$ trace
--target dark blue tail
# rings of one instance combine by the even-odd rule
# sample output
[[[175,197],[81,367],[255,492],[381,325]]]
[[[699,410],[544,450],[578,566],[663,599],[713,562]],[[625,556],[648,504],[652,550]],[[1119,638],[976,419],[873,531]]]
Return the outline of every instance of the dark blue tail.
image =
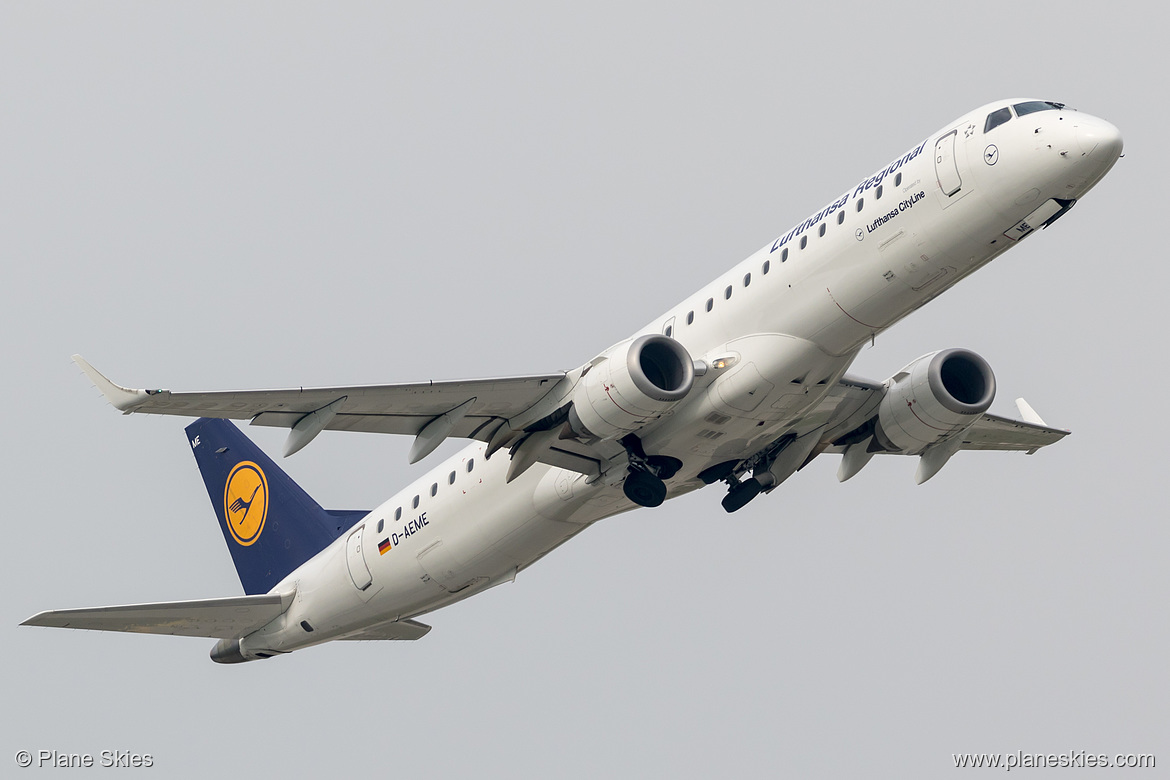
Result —
[[[185,428],[187,436],[245,592],[250,595],[268,592],[278,582],[337,538],[369,512],[361,511],[329,511],[322,508],[233,424],[227,420],[200,418]]]

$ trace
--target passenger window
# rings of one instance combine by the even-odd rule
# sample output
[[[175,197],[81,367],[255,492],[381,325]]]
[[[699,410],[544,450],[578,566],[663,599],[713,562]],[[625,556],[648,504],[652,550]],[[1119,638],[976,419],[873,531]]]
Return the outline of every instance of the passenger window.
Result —
[[[664,330],[664,335],[667,337],[671,337],[672,335],[673,330],[673,326],[667,326]]]
[[[862,210],[864,202],[864,198],[859,198],[857,202],[856,209],[858,213]]]
[[[402,508],[398,507],[395,512],[395,516],[394,516],[396,521],[400,520],[402,515]]]
[[[420,495],[415,495],[412,501],[412,508],[418,508],[420,500]]]
[[[449,474],[449,484],[453,485],[456,479],[456,473],[457,472],[453,471]]]
[[[845,213],[843,210],[838,213],[837,220],[838,225],[843,224],[845,217]]]
[[[770,268],[770,260],[766,260],[763,264],[762,269],[762,274],[765,275],[769,272]]]
[[[384,518],[379,520],[377,526],[377,533],[382,533],[384,529],[385,522]]]
[[[826,227],[825,223],[822,223],[819,228],[818,235],[819,233],[819,237],[823,237],[825,235],[826,231]]]
[[[900,186],[902,179],[902,175],[900,172],[896,174],[895,181],[895,186]]]
[[[686,320],[687,325],[692,324],[694,319],[694,310],[690,311],[689,310]]]
[[[989,114],[986,120],[984,131],[986,133],[998,126],[1007,122],[1013,117],[1010,109],[1005,107]]]
[[[433,483],[431,487],[430,494],[432,497],[436,496],[438,488],[438,487],[437,483]]]
[[[788,257],[789,251],[787,247],[785,247],[782,252],[781,259],[782,263],[786,261]]]
[[[749,273],[744,276],[743,283],[744,287],[750,286],[751,280],[751,274]]]
[[[801,237],[800,248],[803,250],[807,245],[807,235]]]
[[[713,307],[713,299],[709,298],[706,303],[706,310],[707,312],[711,312]]]
[[[468,473],[472,472],[472,471],[474,467],[474,459],[472,459],[468,461],[468,463],[466,469]]]
[[[878,185],[875,191],[875,200],[880,200],[882,196],[883,192],[883,185]]]
[[[725,299],[730,299],[730,298],[732,294],[732,286],[729,285],[725,290]]]

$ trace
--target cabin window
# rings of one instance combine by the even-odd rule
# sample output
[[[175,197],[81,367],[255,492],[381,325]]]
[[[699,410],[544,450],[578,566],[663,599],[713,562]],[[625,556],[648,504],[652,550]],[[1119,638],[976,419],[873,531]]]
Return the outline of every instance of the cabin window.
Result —
[[[379,520],[377,526],[377,533],[382,533],[384,529],[385,522],[384,518]]]
[[[421,496],[417,495],[413,497],[412,504],[412,508],[418,508],[420,501],[420,497]]]
[[[864,202],[864,198],[859,198],[856,205],[856,211],[859,212],[862,210]]]
[[[770,268],[770,260],[766,260],[763,264],[762,269],[762,274],[765,275],[769,272]]]
[[[438,487],[437,483],[433,483],[431,487],[430,494],[432,497],[436,496],[438,488]]]
[[[686,324],[689,325],[693,323],[694,317],[694,310],[688,312],[686,319]]]
[[[883,185],[878,185],[875,191],[875,200],[880,200],[882,196],[883,192]]]
[[[732,286],[729,285],[725,290],[725,299],[730,299],[730,298],[732,294]]]
[[[819,237],[823,237],[826,232],[826,224],[822,223],[819,227],[818,233]]]
[[[668,337],[672,336],[673,329],[673,325],[667,325],[664,330],[664,335]]]
[[[453,471],[449,474],[449,476],[448,480],[450,485],[454,485],[456,478],[456,473],[457,472]]]
[[[467,465],[466,469],[468,473],[472,472],[472,471],[474,467],[474,459],[470,459],[467,464]]]
[[[902,179],[902,175],[900,172],[896,174],[895,181],[895,186],[900,186]]]
[[[808,240],[807,234],[806,236],[802,236],[800,244],[800,248],[803,250],[807,245],[807,238]]]
[[[395,520],[396,521],[400,520],[402,516],[402,508],[398,507],[395,512],[394,516]]]
[[[782,252],[781,257],[781,261],[782,263],[786,261],[789,253],[789,248],[785,247]]]
[[[1013,117],[1010,109],[1005,107],[989,114],[986,119],[984,131],[986,133],[995,128],[1009,121]]]
[[[744,276],[743,283],[744,287],[750,286],[751,280],[751,274],[749,273]]]
[[[706,303],[706,310],[707,312],[711,312],[713,308],[713,298],[709,298]]]
[[[838,213],[837,218],[837,224],[843,224],[845,217],[845,213],[843,210]]]

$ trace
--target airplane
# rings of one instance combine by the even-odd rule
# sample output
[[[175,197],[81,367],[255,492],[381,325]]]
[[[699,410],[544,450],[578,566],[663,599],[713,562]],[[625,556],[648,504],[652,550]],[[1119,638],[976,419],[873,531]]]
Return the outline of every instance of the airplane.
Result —
[[[214,638],[212,661],[240,664],[335,640],[416,640],[431,629],[416,618],[507,581],[599,520],[722,482],[722,507],[731,513],[775,489],[821,454],[840,454],[839,481],[852,478],[877,454],[918,456],[917,483],[930,479],[960,450],[1038,451],[1069,433],[1047,425],[1024,400],[1017,401],[1020,421],[989,414],[997,383],[988,362],[970,350],[952,347],[921,356],[881,383],[845,375],[856,356],[875,336],[994,259],[1059,219],[1110,171],[1122,154],[1122,137],[1113,124],[1052,101],[1020,99],[992,102],[948,123],[834,198],[740,263],[631,335],[573,370],[528,376],[386,385],[207,392],[131,389],[114,384],[78,355],[73,359],[120,412],[197,417],[185,430],[246,596],[47,611],[22,624]],[[233,424],[230,419],[289,429],[283,456],[297,452],[325,430],[413,435],[409,461],[416,464],[452,436],[473,442],[372,511],[326,511]]]

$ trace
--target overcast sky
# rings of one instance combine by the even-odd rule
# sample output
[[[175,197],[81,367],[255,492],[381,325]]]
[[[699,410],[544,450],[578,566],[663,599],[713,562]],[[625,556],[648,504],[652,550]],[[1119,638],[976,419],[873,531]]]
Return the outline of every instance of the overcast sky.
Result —
[[[1145,4],[887,3],[723,4],[706,9],[660,4],[40,3],[0,1],[0,313],[5,357],[3,485],[8,507],[3,596],[3,767],[17,750],[149,752],[163,777],[363,772],[385,777],[943,777],[957,752],[1154,752],[1162,774],[1170,764],[1167,467],[1165,182],[1167,177],[1164,14]],[[1013,415],[1016,396],[1074,435],[1037,455],[961,453],[928,485],[914,486],[914,460],[884,456],[843,486],[828,456],[733,517],[721,511],[719,487],[600,523],[508,584],[425,618],[435,629],[420,643],[336,643],[267,662],[222,668],[206,658],[214,641],[16,627],[40,609],[236,595],[242,592],[177,418],[120,417],[68,360],[77,351],[123,385],[197,389],[410,381],[543,372],[577,366],[690,293],[963,112],[994,99],[1020,96],[1057,100],[1116,123],[1126,138],[1126,158],[1071,214],[878,338],[852,371],[879,381],[929,350],[966,346],[987,358],[999,379],[995,412]],[[328,432],[284,465],[326,507],[372,508],[442,457],[407,466],[408,439]],[[269,453],[279,453],[281,431],[248,430]]]

